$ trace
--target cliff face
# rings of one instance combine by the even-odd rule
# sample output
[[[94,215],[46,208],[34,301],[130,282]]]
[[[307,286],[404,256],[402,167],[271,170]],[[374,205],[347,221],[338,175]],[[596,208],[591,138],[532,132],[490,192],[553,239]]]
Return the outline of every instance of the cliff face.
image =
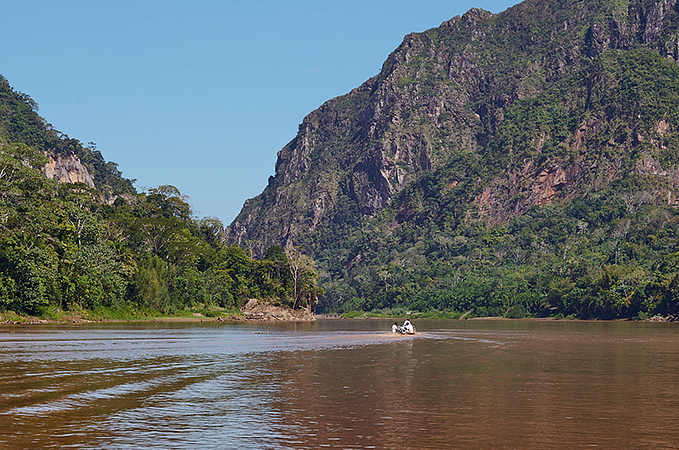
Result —
[[[250,245],[260,255],[271,245],[303,244],[313,254],[323,250],[316,242],[340,239],[367,224],[376,213],[391,207],[397,220],[409,220],[411,206],[417,202],[404,189],[431,173],[456,190],[465,189],[461,202],[495,224],[533,208],[603,189],[622,177],[649,174],[661,178],[653,195],[674,203],[677,173],[666,143],[675,140],[677,124],[646,110],[643,98],[629,99],[636,91],[628,86],[631,77],[645,78],[633,71],[640,58],[658,58],[647,63],[662,66],[663,76],[671,77],[679,55],[677,0],[643,1],[583,1],[528,0],[497,15],[476,8],[429,31],[406,36],[402,44],[388,57],[379,74],[344,96],[332,99],[304,118],[296,137],[278,153],[276,172],[262,194],[246,202],[240,214],[227,229],[227,242]],[[488,170],[471,170],[468,162],[473,160]],[[634,59],[622,56],[636,51]]]
[[[46,177],[54,179],[62,183],[83,183],[91,188],[95,188],[94,182],[86,167],[82,163],[78,157],[73,154],[64,157],[50,153],[46,153],[46,157],[48,158],[48,162],[42,170]]]

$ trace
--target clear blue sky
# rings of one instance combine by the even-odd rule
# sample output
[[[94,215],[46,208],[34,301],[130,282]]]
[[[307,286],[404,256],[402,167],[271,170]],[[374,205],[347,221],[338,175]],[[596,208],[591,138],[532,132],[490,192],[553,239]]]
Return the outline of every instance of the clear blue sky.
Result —
[[[163,184],[172,184],[188,197],[198,216],[216,216],[228,225],[239,212],[244,201],[261,193],[274,171],[276,152],[294,137],[303,118],[327,100],[350,91],[380,71],[383,62],[409,32],[425,31],[475,6],[497,13],[519,2],[515,0],[406,1],[402,0],[190,0],[128,0],[3,0],[2,9],[0,72],[16,90],[26,93],[38,103],[41,115],[58,130],[85,143],[94,141],[106,160],[117,162],[125,177],[137,180],[135,185],[140,191]]]

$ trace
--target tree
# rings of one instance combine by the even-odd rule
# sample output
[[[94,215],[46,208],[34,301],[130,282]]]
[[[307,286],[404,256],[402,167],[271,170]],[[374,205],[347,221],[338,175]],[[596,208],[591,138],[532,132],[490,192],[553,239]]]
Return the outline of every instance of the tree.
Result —
[[[290,246],[285,249],[285,251],[292,280],[293,296],[293,309],[298,309],[301,305],[301,299],[305,296],[312,311],[315,306],[319,292],[317,289],[317,274],[314,268],[314,264],[312,259],[302,253],[297,247]]]
[[[45,179],[40,170],[47,162],[47,158],[38,151],[25,144],[17,143],[0,147],[0,200],[4,199],[12,192],[17,193],[17,189],[21,184],[36,178]]]

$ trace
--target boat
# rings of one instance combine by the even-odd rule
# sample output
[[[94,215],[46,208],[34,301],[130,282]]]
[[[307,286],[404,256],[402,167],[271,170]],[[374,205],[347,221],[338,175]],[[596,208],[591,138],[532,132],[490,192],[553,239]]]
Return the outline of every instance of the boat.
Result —
[[[395,322],[393,326],[392,327],[392,333],[400,334],[405,335],[411,335],[415,334],[415,330],[409,320],[406,320],[403,325],[404,326],[397,326],[399,325]]]

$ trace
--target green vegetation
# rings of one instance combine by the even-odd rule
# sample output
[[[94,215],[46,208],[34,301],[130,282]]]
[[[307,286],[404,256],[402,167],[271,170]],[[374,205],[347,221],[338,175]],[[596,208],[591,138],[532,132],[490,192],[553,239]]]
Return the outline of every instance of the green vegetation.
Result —
[[[642,191],[634,197],[612,191],[603,192],[589,199],[578,199],[566,205],[537,208],[502,225],[492,226],[480,219],[458,226],[454,234],[445,233],[432,223],[426,223],[428,231],[411,234],[412,240],[401,242],[378,233],[359,245],[368,264],[351,268],[345,279],[328,283],[323,309],[332,312],[372,311],[385,316],[403,316],[399,313],[381,314],[383,310],[461,313],[471,310],[473,316],[592,318],[608,319],[619,318],[643,319],[658,314],[665,316],[679,314],[679,255],[677,251],[679,210],[653,206]],[[388,258],[378,251],[367,251],[378,246],[392,247]]]
[[[14,92],[4,79],[0,79],[0,272],[0,311],[24,313],[60,320],[75,312],[84,318],[130,319],[166,314],[181,315],[190,310],[212,316],[237,310],[250,298],[267,299],[295,308],[315,306],[316,296],[322,292],[316,285],[316,274],[311,261],[297,250],[271,246],[263,259],[253,259],[249,252],[237,246],[225,246],[222,237],[224,227],[218,219],[195,219],[186,198],[173,186],[160,186],[143,193],[134,192],[130,181],[122,179],[112,163],[104,162],[100,154],[82,146],[78,141],[57,135],[36,113],[37,106],[28,96]],[[97,190],[82,184],[61,184],[44,176],[41,170],[47,161],[44,151],[69,152],[83,156],[89,171],[98,175],[94,177]]]

